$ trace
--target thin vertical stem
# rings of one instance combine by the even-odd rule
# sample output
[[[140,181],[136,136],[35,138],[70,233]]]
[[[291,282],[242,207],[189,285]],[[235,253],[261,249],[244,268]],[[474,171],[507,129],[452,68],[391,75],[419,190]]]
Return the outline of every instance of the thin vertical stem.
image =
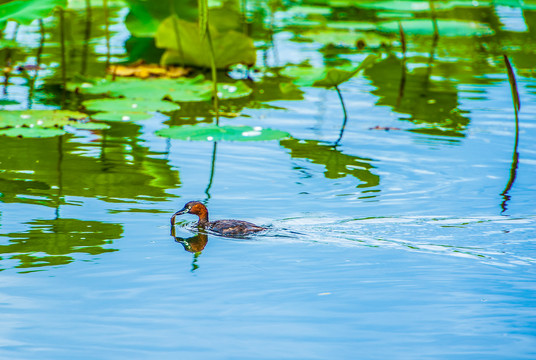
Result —
[[[437,17],[435,9],[434,0],[429,0],[429,4],[431,13],[431,17],[433,25],[434,34],[433,35],[433,39],[434,43],[437,42],[437,41],[439,37],[438,25],[437,21]]]
[[[249,29],[248,31],[247,16],[247,0],[241,0],[241,14],[243,30],[244,35],[248,36],[249,34],[248,35]]]
[[[111,51],[110,31],[109,26],[110,28],[109,15],[108,0],[103,0],[104,19],[105,23],[105,31],[106,47],[107,51],[106,56],[106,61],[105,66],[107,70],[110,65]]]
[[[207,28],[207,38],[209,46],[211,57],[210,55],[211,65],[211,70],[213,86],[213,104],[215,112],[216,118],[216,125],[219,125],[219,100],[217,83],[217,69],[216,65],[215,56],[210,28]]]
[[[92,17],[91,0],[85,0],[86,6],[86,14],[85,25],[84,42],[81,63],[81,75],[85,75],[87,70],[87,66],[89,51],[89,42],[91,35],[91,27]]]
[[[45,30],[43,20],[39,18],[40,37],[40,41],[39,46],[37,50],[36,56],[35,71],[34,76],[29,81],[28,104],[28,106],[31,110],[32,106],[32,101],[35,88],[35,84],[37,80],[40,68],[41,62],[41,58],[44,46],[45,38]]]
[[[207,202],[210,198],[210,189],[212,185],[215,171],[216,154],[217,150],[217,143],[216,140],[213,144],[212,160],[211,165],[211,170],[208,184],[206,190],[205,188],[205,193],[207,196],[206,200]]]
[[[63,193],[63,172],[62,168],[63,158],[63,149],[64,135],[58,136],[58,160],[57,164],[58,186],[58,193],[56,206],[55,213],[55,218],[56,220],[60,218],[60,207],[62,199]]]
[[[175,9],[174,2],[174,0],[169,0],[170,7],[170,11],[172,16],[173,27],[176,39],[177,45],[177,50],[179,54],[179,57],[180,61],[179,65],[184,66],[184,54],[181,41],[179,27],[178,21],[179,17]]]
[[[342,95],[342,94],[338,86],[335,86],[335,88],[339,97],[343,111],[344,117],[343,123],[340,132],[338,139],[335,141],[334,146],[338,146],[343,136],[345,128],[347,123],[348,117],[344,101]]]
[[[66,64],[66,55],[65,32],[65,21],[64,10],[60,6],[59,10],[60,24],[60,39],[61,55],[62,83],[63,87],[62,94],[62,108],[65,104],[66,90],[67,73]]]

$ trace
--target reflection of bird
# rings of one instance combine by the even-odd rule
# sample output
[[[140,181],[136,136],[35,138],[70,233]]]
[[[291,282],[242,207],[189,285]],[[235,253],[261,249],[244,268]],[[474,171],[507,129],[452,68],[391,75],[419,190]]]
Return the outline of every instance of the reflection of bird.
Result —
[[[202,232],[197,233],[197,235],[187,238],[177,237],[175,233],[175,229],[172,225],[171,230],[171,236],[173,236],[176,242],[181,243],[186,251],[193,253],[198,253],[202,251],[205,247],[208,241],[208,236],[206,233]]]
[[[258,226],[249,222],[237,220],[219,220],[210,222],[208,218],[208,210],[203,204],[197,201],[192,201],[185,204],[183,208],[175,213],[171,218],[171,224],[174,225],[176,216],[188,213],[197,215],[199,218],[197,226],[227,236],[240,236],[265,230],[266,228]]]

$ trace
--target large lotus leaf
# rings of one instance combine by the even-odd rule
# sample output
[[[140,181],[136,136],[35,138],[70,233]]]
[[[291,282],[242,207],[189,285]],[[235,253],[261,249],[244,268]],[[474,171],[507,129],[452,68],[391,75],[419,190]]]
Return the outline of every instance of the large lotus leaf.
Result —
[[[118,122],[121,121],[131,121],[146,120],[151,119],[154,115],[143,112],[101,112],[91,115],[91,118],[95,120],[108,121]]]
[[[18,128],[0,129],[0,135],[12,137],[23,137],[34,138],[53,137],[62,135],[67,132],[61,129],[52,128],[32,127],[33,128],[25,127]]]
[[[199,27],[197,23],[183,20],[175,16],[170,16],[161,23],[156,34],[156,46],[167,49],[161,60],[162,65],[179,64],[209,68],[211,67],[211,53],[209,45],[208,36],[201,37]],[[216,67],[219,69],[226,69],[232,65],[237,64],[254,65],[256,58],[256,50],[253,43],[253,40],[242,33],[233,30],[227,31],[218,31],[216,27],[209,25],[211,35]]]
[[[212,84],[205,80],[203,76],[199,76],[195,78],[163,79],[148,79],[126,78],[118,78],[114,81],[104,80],[93,82],[73,83],[69,83],[67,87],[71,91],[77,90],[82,93],[89,94],[106,94],[113,97],[120,97],[161,100],[165,98],[169,98],[175,101],[205,101],[211,99]]]
[[[188,102],[209,101],[212,97],[213,86],[212,82],[205,80],[203,76],[199,76],[195,78],[163,79],[147,79],[125,78],[118,78],[114,81],[102,80],[102,81],[78,83],[69,83],[67,88],[71,91],[77,90],[82,93],[89,94],[106,94],[113,97],[122,97],[136,99],[158,100],[167,99],[178,102]],[[231,84],[223,83],[218,84],[218,96],[222,99],[228,99],[248,96],[253,91],[244,83],[239,81]],[[129,108],[130,112],[135,109]],[[140,111],[139,108],[135,111]]]
[[[196,0],[168,0],[165,5],[158,1],[136,0],[126,0],[130,11],[126,18],[125,23],[131,34],[138,37],[153,37],[157,31],[161,22],[170,15],[171,4],[176,14],[179,14],[180,18],[187,21],[196,22],[198,14],[198,5]],[[243,19],[238,9],[234,6],[233,1],[226,1],[217,3],[212,0],[209,4],[209,21],[211,25],[215,26],[218,31],[237,30],[241,29],[242,25]]]
[[[493,35],[494,31],[486,24],[471,21],[449,20],[437,19],[439,36],[476,36]],[[427,19],[410,19],[408,20],[403,20],[400,22],[406,34],[415,35],[433,35],[434,29],[432,21]],[[399,33],[399,21],[386,21],[378,24],[378,30],[389,33]]]
[[[328,88],[337,86],[348,80],[357,74],[360,70],[369,66],[376,61],[377,56],[373,55],[368,55],[357,68],[351,69],[329,68],[303,67],[299,67],[293,66],[287,67],[281,71],[281,75],[282,75],[294,78],[293,82],[299,86],[309,86],[324,87]]]
[[[173,126],[169,128],[158,130],[156,134],[163,137],[184,140],[213,141],[219,141],[223,140],[232,141],[249,141],[276,140],[289,137],[288,133],[282,131],[269,129],[264,129],[260,127],[240,126],[220,126],[212,125],[199,124],[193,125]]]
[[[180,106],[174,103],[168,101],[145,99],[121,98],[123,99],[97,99],[87,100],[82,103],[87,110],[94,111],[104,111],[111,112],[115,111],[119,112],[130,111],[140,112],[151,111],[171,111],[180,109]]]
[[[80,120],[87,118],[88,115],[78,112],[63,110],[26,110],[24,111],[4,111],[0,112],[0,128],[11,127],[19,127],[23,126],[28,127],[62,127],[66,125],[71,125],[76,123]]]
[[[30,24],[33,20],[48,17],[55,7],[58,6],[65,8],[68,0],[16,0],[14,1],[6,2],[0,5],[0,23],[8,20],[12,20],[25,25]]]
[[[139,37],[153,37],[162,21],[170,15],[170,11],[171,5],[177,13],[181,15],[181,18],[193,21],[197,18],[197,5],[195,1],[175,0],[167,0],[166,5],[158,1],[136,0],[125,0],[128,4],[129,12],[125,20],[125,24],[132,35]]]

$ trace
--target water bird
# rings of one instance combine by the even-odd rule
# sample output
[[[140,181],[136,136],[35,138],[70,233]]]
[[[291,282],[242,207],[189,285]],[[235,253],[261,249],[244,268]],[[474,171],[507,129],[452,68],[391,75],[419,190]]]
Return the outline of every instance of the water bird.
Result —
[[[200,228],[206,229],[220,234],[226,236],[241,236],[266,230],[265,228],[246,221],[236,220],[223,220],[209,221],[208,209],[199,201],[191,201],[186,203],[182,209],[174,213],[171,218],[171,225],[175,225],[175,216],[187,213],[197,215],[199,219],[197,225]]]

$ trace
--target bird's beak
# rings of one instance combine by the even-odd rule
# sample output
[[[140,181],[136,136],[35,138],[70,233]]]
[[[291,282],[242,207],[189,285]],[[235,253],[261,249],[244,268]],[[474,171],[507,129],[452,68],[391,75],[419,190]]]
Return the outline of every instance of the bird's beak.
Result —
[[[177,215],[181,215],[186,213],[190,210],[186,208],[183,208],[172,215],[171,220],[171,225],[174,225],[175,223],[175,218]]]

